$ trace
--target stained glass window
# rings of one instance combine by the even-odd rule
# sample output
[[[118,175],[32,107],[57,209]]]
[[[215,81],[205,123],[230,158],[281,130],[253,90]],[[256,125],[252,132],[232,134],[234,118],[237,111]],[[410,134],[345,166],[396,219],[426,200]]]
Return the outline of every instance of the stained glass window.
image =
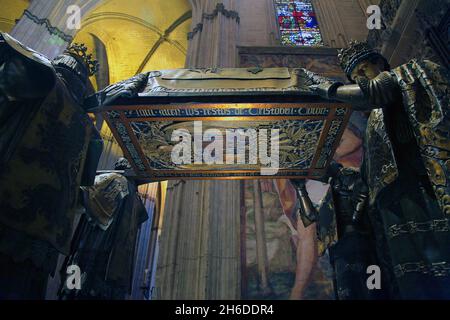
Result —
[[[299,1],[295,0],[275,0],[276,9],[281,36],[281,41],[282,45],[295,46],[311,46],[322,45],[322,38],[314,10],[310,0]]]

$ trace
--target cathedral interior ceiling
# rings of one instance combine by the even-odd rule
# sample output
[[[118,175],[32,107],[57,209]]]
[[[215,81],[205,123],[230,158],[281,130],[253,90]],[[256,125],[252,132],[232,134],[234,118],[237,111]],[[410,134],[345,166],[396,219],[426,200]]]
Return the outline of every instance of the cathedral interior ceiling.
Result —
[[[106,49],[108,59],[110,83],[114,83],[131,77],[138,73],[153,70],[180,68],[184,66],[187,48],[187,36],[191,23],[191,8],[187,0],[129,0],[125,1],[111,0],[101,3],[83,19],[81,30],[76,34],[74,42],[82,42],[95,52],[95,39],[100,40]]]
[[[23,12],[28,6],[30,1],[28,0],[16,0],[12,3],[9,1],[4,0],[0,0],[0,30],[7,32],[10,32],[16,23],[16,20],[22,16]]]
[[[115,83],[146,71],[165,69],[174,69],[184,67],[188,43],[187,34],[190,30],[192,12],[188,0],[108,0],[102,2],[83,19],[81,29],[74,38],[74,42],[85,43],[94,54],[101,64],[104,55],[97,51],[101,46],[106,52],[107,62],[103,61],[108,73],[105,85]],[[107,125],[103,123],[101,133],[104,139],[114,139]],[[117,157],[121,155],[121,151],[115,142],[111,153]],[[91,81],[96,89],[100,89],[98,79],[92,78]],[[102,45],[98,46],[99,40]]]

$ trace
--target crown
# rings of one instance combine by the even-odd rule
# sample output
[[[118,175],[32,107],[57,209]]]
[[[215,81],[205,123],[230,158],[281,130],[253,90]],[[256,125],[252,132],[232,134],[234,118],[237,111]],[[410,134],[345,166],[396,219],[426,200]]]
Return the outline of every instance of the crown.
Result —
[[[349,78],[353,70],[361,61],[368,60],[375,58],[382,59],[385,63],[385,65],[388,69],[389,67],[387,60],[378,52],[365,42],[354,41],[350,41],[348,48],[342,49],[338,51],[338,56],[339,62],[342,68],[346,74]]]
[[[96,74],[99,69],[99,64],[97,60],[93,59],[92,54],[87,54],[87,48],[84,44],[72,43],[65,51],[65,53],[70,55],[74,57],[75,59],[80,60],[84,63],[88,70],[89,76],[92,76]]]

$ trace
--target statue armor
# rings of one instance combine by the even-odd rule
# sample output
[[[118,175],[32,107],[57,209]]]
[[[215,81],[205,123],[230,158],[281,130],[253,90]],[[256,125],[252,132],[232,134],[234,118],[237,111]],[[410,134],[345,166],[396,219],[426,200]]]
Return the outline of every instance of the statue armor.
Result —
[[[64,282],[60,292],[61,299],[124,299],[130,292],[135,253],[135,246],[139,228],[148,218],[146,210],[138,193],[137,182],[128,178],[121,171],[114,171],[101,174],[96,177],[94,186],[87,188],[83,188],[85,212],[81,219],[72,242],[72,251],[66,260],[65,265],[77,264],[86,274],[83,281],[82,289],[76,292],[66,289]],[[116,163],[115,170],[129,168],[128,161],[122,158]],[[62,276],[66,277],[65,266],[61,269]]]
[[[450,94],[448,88],[450,80],[449,71],[429,61],[421,62],[414,60],[393,70],[401,89],[404,103],[407,108],[408,119],[411,123],[418,146],[437,200],[442,211],[447,218],[450,216],[450,105]]]
[[[398,176],[397,166],[391,143],[386,131],[383,111],[380,109],[374,109],[369,117],[366,133],[367,138],[364,142],[365,157],[372,157],[369,159],[365,159],[365,171],[367,183],[370,186],[369,191],[369,196],[370,204],[373,205],[379,193],[388,185],[395,181]]]
[[[302,220],[304,226],[307,227],[316,222],[317,220],[317,212],[314,207],[309,197],[304,180],[291,180],[295,188],[300,204],[298,211],[299,218]]]
[[[330,84],[321,86],[320,90],[326,91],[333,90],[332,96],[336,99],[353,103],[357,111],[390,106],[395,101],[400,101],[407,108],[397,109],[397,113],[389,112],[388,116],[397,118],[388,120],[395,123],[392,128],[386,128],[386,112],[381,109],[373,110],[369,119],[366,144],[369,155],[377,155],[373,161],[381,163],[383,165],[370,164],[374,168],[368,168],[367,180],[370,187],[370,199],[372,204],[380,192],[398,177],[398,170],[391,139],[394,138],[401,143],[415,142],[418,147],[418,156],[425,166],[428,177],[443,213],[448,215],[450,211],[450,185],[448,180],[450,175],[449,163],[450,153],[450,119],[449,112],[450,96],[448,92],[448,83],[450,78],[447,70],[429,61],[418,61],[414,60],[395,69],[391,72],[383,72],[375,78],[370,80],[359,78],[356,85],[340,86],[335,88]],[[416,169],[421,170],[419,163]]]
[[[120,208],[120,205],[125,197],[129,194],[127,179],[123,175],[116,173],[110,173],[106,174],[103,174],[96,177],[94,186],[90,187],[82,187],[84,195],[84,202],[87,209],[86,212],[94,224],[105,230],[108,228],[114,218],[114,216]]]
[[[311,221],[311,216],[317,225],[319,244],[319,254],[322,255],[328,249],[332,266],[334,270],[334,282],[336,298],[340,300],[367,299],[375,299],[386,298],[384,290],[371,292],[366,285],[366,270],[369,265],[378,264],[375,248],[370,230],[370,225],[367,213],[368,195],[368,190],[358,171],[350,168],[344,168],[336,163],[332,163],[324,180],[328,180],[330,187],[328,192],[318,211],[318,213],[313,206],[311,212],[305,209],[310,207],[301,203],[311,203],[302,181],[294,181],[294,185],[299,189],[300,204],[300,216],[303,221]]]
[[[377,247],[383,247],[378,252],[389,265],[389,274],[393,274],[398,292],[398,297],[414,299],[448,299],[450,282],[450,231],[447,227],[449,219],[449,177],[450,129],[449,112],[450,98],[448,87],[450,80],[449,71],[432,62],[413,60],[390,71],[382,72],[372,79],[365,78],[354,74],[356,84],[346,85],[329,83],[317,85],[315,89],[321,96],[352,103],[356,110],[372,110],[366,132],[364,161],[361,171],[369,189],[369,213],[377,240]],[[383,58],[363,43],[352,43],[349,48],[341,52],[340,57],[343,67],[349,77],[354,69],[360,62],[375,62],[367,57]]]
[[[95,177],[88,175],[97,166],[103,144],[92,122],[81,105],[81,100],[84,92],[71,85],[76,81],[83,82],[78,76],[59,72],[61,65],[57,66],[40,54],[24,46],[6,33],[0,33],[0,248],[0,262],[3,271],[0,275],[1,298],[39,299],[43,298],[48,277],[55,269],[59,253],[69,253],[73,224],[78,205],[79,185],[88,185]]]
[[[70,243],[72,226],[80,185],[88,185],[83,179],[91,138],[95,135],[96,129],[85,111],[72,95],[70,84],[66,85],[51,63],[43,56],[27,48],[5,33],[0,33],[0,46],[1,50],[0,65],[3,72],[0,87],[0,132],[2,136],[0,147],[0,222],[10,228],[46,242],[59,251],[68,254]],[[23,62],[25,75],[17,71],[11,64],[15,60]],[[93,160],[90,165],[96,167],[100,155],[99,151]],[[35,89],[38,96],[32,98],[29,93]],[[100,153],[102,144],[101,140],[96,140],[100,145]]]
[[[334,205],[339,215],[337,215],[338,234],[342,238],[345,233],[357,231],[363,232],[361,225],[368,198],[368,194],[367,187],[361,179],[359,172],[356,171],[350,168],[341,168],[338,175],[332,179],[331,186],[333,190]]]

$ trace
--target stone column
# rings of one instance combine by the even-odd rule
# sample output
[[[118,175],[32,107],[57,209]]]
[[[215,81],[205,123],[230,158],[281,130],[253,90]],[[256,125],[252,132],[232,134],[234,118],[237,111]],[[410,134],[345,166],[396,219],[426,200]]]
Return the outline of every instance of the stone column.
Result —
[[[267,295],[271,294],[271,290],[269,280],[269,264],[268,260],[266,238],[264,220],[262,193],[260,181],[254,179],[253,183],[254,203],[255,226],[256,240],[256,250],[258,273],[258,280],[259,290],[262,295]]]
[[[29,47],[45,55],[51,59],[62,52],[72,40],[74,36],[79,30],[68,28],[67,21],[70,16],[67,12],[68,7],[72,5],[79,6],[81,14],[81,19],[97,5],[103,0],[33,0],[21,18],[11,32],[11,35]]]
[[[157,270],[156,295],[157,299],[240,299],[241,289],[240,227],[240,181],[178,181],[169,183],[164,220],[160,242],[161,246]],[[236,67],[236,49],[238,22],[237,13],[232,12],[235,8],[235,1],[231,0],[222,1],[223,7],[215,0],[191,0],[193,11],[193,22],[186,66],[190,68],[201,67]]]
[[[348,41],[344,27],[341,21],[341,17],[337,15],[338,10],[337,8],[337,4],[335,0],[313,0],[312,3],[318,19],[319,25],[324,43],[327,46],[336,48],[337,47],[346,47],[348,42]]]
[[[366,39],[369,30],[366,26],[366,19],[367,15],[366,11],[369,4],[377,4],[380,0],[311,0],[316,13],[325,45],[330,47],[337,48],[347,47],[349,40],[357,40],[362,41]]]
[[[190,0],[193,8],[193,19],[192,31],[188,34],[189,44],[186,66],[191,68],[226,67],[235,67],[237,64],[237,41],[238,37],[239,17],[235,0]]]
[[[418,32],[416,32],[417,28],[418,28],[416,16],[416,9],[422,0],[411,0],[407,1],[402,1],[389,28],[388,36],[382,45],[381,52],[387,59],[393,67],[406,62],[405,56],[409,58],[410,52],[414,51],[414,47],[421,44]]]

